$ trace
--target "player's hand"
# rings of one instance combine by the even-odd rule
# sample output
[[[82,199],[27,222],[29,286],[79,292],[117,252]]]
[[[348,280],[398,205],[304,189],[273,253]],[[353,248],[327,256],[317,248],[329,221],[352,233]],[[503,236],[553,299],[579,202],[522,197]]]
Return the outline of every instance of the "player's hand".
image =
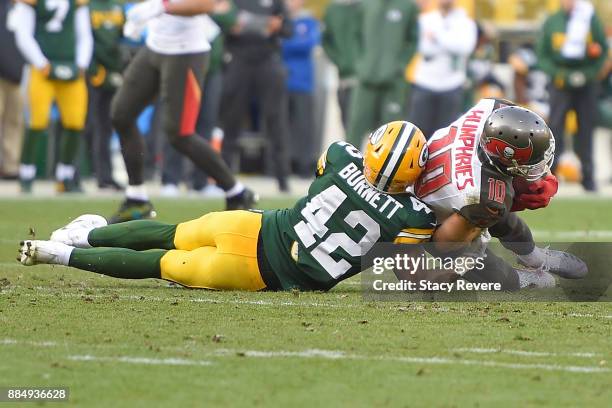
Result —
[[[521,191],[513,180],[517,194],[514,200],[511,211],[521,211],[525,209],[529,209],[533,210],[546,207],[557,192],[558,190],[558,180],[554,175],[550,174],[541,179],[527,185],[526,191]]]
[[[127,23],[131,22],[135,24],[140,26],[144,24],[151,19],[156,17],[165,12],[166,8],[164,0],[148,0],[137,4],[130,8],[126,15],[127,19]]]
[[[47,78],[50,76],[52,67],[51,68],[51,64],[47,63],[44,67],[40,69],[40,72]]]

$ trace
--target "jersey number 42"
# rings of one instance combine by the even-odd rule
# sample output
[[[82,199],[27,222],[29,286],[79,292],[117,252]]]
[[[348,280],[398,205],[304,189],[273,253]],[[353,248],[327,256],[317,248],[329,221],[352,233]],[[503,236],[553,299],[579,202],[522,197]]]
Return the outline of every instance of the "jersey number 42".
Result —
[[[352,257],[359,257],[366,252],[379,240],[381,233],[379,224],[374,220],[363,210],[354,210],[348,213],[343,221],[351,228],[360,225],[367,231],[358,243],[343,232],[334,232],[325,237],[329,230],[326,224],[340,206],[346,200],[347,196],[338,186],[332,185],[311,199],[303,209],[301,213],[305,220],[300,222],[293,227],[295,231],[305,248],[310,250],[311,255],[323,268],[329,275],[336,279],[342,276],[351,268],[351,264],[345,259],[336,260],[332,258],[331,253],[341,248]]]

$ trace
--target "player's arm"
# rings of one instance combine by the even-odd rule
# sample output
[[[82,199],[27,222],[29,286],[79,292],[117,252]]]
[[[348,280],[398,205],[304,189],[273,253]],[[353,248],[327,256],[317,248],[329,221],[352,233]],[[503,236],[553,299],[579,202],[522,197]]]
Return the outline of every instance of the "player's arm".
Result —
[[[76,2],[81,5],[76,9],[74,19],[75,17],[76,47],[76,65],[81,71],[85,71],[89,67],[93,53],[94,45],[93,36],[91,26],[89,9],[85,0],[81,0]]]
[[[15,25],[15,33],[16,45],[25,59],[36,68],[48,72],[50,68],[49,62],[42,51],[34,36],[36,25],[36,13],[34,7],[36,4],[36,0],[19,0],[15,6],[14,13],[14,19],[20,23]]]
[[[436,250],[442,253],[447,253],[459,251],[466,247],[482,233],[482,229],[471,222],[459,213],[453,213],[436,229],[432,236],[432,240],[435,244],[434,246]]]

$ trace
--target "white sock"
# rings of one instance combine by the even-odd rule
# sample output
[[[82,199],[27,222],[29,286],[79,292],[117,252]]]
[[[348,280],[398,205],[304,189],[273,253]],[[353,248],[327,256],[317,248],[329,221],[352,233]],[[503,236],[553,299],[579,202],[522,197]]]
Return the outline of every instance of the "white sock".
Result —
[[[72,165],[62,163],[58,163],[56,169],[56,180],[61,181],[68,180],[72,180],[74,177],[75,171],[75,167]]]
[[[524,255],[518,255],[519,260],[521,260],[524,265],[535,268],[539,268],[545,261],[544,257],[544,253],[542,251],[539,247],[535,246],[533,251],[531,253]]]
[[[71,237],[74,246],[78,248],[90,248],[92,247],[90,243],[88,241],[88,236],[91,231],[96,228],[93,228],[89,229],[81,229],[74,231],[73,235]]]
[[[227,198],[230,198],[236,196],[240,194],[245,190],[245,186],[240,182],[237,182],[231,189],[226,191],[225,194]]]
[[[19,178],[22,180],[31,180],[35,178],[36,174],[36,165],[32,164],[20,164],[19,171]]]
[[[138,185],[128,185],[126,189],[126,196],[128,199],[142,201],[149,201],[149,197],[146,188],[144,184]]]
[[[69,266],[69,262],[72,251],[76,248],[69,246],[65,245],[65,249],[58,257],[59,264],[62,265]]]

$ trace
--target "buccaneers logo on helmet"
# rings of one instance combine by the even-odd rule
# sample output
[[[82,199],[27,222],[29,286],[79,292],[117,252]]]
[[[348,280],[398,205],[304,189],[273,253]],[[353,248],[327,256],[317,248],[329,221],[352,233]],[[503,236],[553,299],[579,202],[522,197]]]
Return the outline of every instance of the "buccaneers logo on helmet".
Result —
[[[527,147],[522,148],[514,146],[503,140],[493,137],[489,137],[485,145],[485,149],[493,156],[505,163],[510,164],[514,161],[521,164],[527,164],[531,158],[533,153],[533,144],[530,139]]]

